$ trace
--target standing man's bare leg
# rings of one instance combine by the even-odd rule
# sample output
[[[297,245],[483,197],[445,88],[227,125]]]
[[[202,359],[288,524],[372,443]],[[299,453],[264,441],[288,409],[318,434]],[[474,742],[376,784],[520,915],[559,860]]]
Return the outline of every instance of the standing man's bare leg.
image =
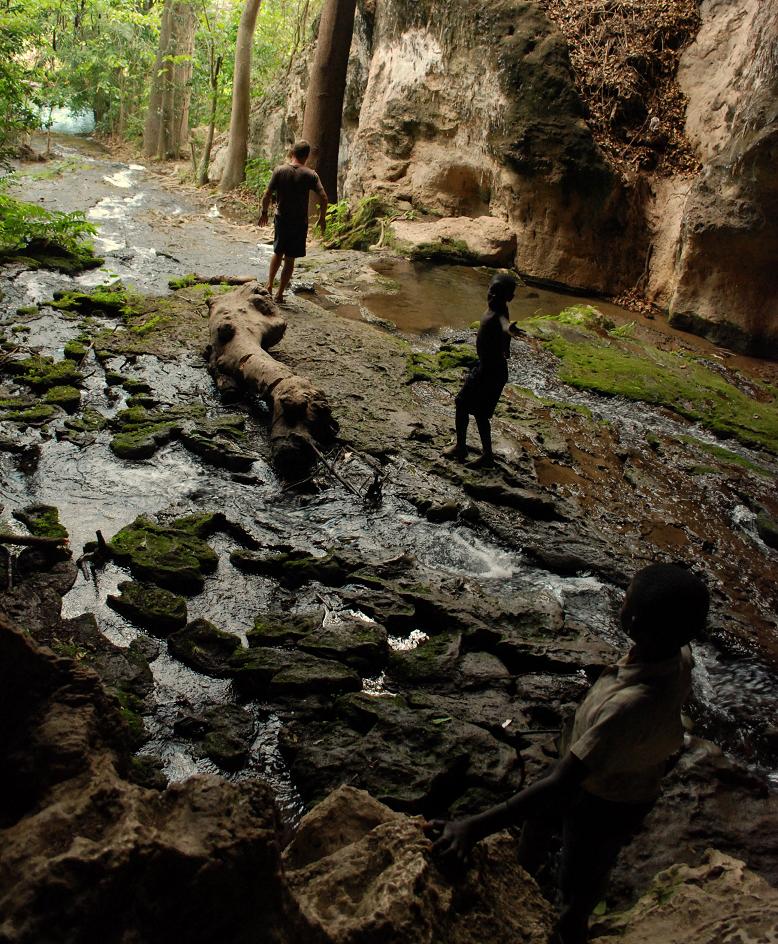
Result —
[[[265,287],[268,292],[272,293],[273,286],[277,272],[281,265],[283,257],[277,253],[273,253],[270,262],[267,282]]]
[[[295,257],[284,257],[283,267],[281,273],[278,290],[275,296],[275,301],[281,303],[284,299],[284,293],[289,284],[295,267]]]

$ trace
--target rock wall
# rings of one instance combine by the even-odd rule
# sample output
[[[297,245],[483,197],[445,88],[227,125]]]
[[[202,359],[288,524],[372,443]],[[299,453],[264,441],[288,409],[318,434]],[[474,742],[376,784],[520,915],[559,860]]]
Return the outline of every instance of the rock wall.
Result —
[[[687,133],[704,165],[698,177],[665,181],[656,188],[653,220],[655,250],[649,280],[649,297],[669,312],[671,323],[703,334],[714,340],[756,353],[778,356],[778,174],[778,4],[773,0],[750,0],[736,5],[722,0],[703,0],[701,7],[702,26],[695,42],[683,55],[677,79],[688,100]]]
[[[537,4],[497,0],[476,6],[464,0],[420,4],[406,0],[376,0],[370,63],[358,127],[351,146],[344,193],[353,199],[378,190],[423,210],[446,216],[476,217],[488,214],[507,220],[517,233],[516,267],[536,277],[601,291],[621,289],[633,284],[641,268],[635,246],[643,245],[642,219],[633,211],[637,201],[611,169],[592,139],[576,89],[564,40]]]
[[[480,5],[461,0],[361,0],[351,53],[340,158],[340,192],[352,201],[372,192],[390,196],[407,208],[446,217],[496,217],[517,234],[515,266],[527,276],[614,296],[637,287],[668,313],[673,323],[743,350],[770,355],[778,354],[778,271],[772,262],[778,249],[778,179],[774,171],[778,136],[778,0],[702,0],[700,34],[681,56],[677,83],[688,101],[686,135],[703,170],[676,174],[640,170],[623,159],[619,168],[599,148],[588,125],[576,75],[570,65],[568,41],[545,13],[548,0],[488,0]],[[302,126],[308,65],[304,54],[287,84],[256,106],[252,127],[252,151],[277,158]]]

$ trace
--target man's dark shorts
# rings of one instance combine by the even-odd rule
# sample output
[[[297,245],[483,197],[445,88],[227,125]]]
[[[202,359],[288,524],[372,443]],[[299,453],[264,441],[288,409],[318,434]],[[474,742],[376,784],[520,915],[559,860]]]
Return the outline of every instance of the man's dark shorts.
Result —
[[[301,224],[296,221],[288,222],[276,214],[274,218],[274,253],[289,258],[297,258],[306,256],[307,220]]]

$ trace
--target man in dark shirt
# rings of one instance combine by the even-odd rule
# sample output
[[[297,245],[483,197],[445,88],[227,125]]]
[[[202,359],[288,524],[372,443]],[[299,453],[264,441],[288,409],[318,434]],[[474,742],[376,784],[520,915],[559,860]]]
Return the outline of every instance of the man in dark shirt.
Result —
[[[309,194],[313,192],[317,193],[319,205],[319,225],[323,234],[326,223],[327,195],[316,172],[305,166],[310,154],[310,145],[303,139],[294,144],[290,152],[289,163],[281,165],[275,169],[262,199],[259,226],[267,225],[271,196],[275,194],[276,208],[274,220],[274,253],[271,259],[266,287],[268,292],[272,292],[276,275],[281,267],[281,275],[275,301],[282,304],[284,293],[292,277],[296,258],[305,256],[308,221]]]
[[[461,390],[456,398],[456,442],[442,452],[444,457],[464,461],[469,453],[466,440],[470,414],[475,417],[483,449],[482,455],[473,465],[484,466],[492,465],[494,461],[492,446],[490,421],[508,377],[507,361],[510,353],[510,339],[523,333],[509,319],[507,303],[514,298],[516,281],[511,275],[499,274],[491,282],[488,292],[488,310],[481,320],[476,342],[478,363],[469,373]]]

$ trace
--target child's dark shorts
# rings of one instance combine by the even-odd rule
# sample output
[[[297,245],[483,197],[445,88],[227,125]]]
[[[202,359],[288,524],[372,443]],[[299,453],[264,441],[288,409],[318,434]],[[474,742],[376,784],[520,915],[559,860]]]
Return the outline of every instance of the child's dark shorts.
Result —
[[[289,258],[297,258],[306,256],[307,221],[302,225],[297,221],[288,222],[277,214],[274,218],[274,253]]]
[[[455,400],[457,407],[478,418],[490,419],[494,413],[498,402],[508,378],[508,372],[507,365],[494,367],[482,365],[480,362],[471,369],[460,391]]]

